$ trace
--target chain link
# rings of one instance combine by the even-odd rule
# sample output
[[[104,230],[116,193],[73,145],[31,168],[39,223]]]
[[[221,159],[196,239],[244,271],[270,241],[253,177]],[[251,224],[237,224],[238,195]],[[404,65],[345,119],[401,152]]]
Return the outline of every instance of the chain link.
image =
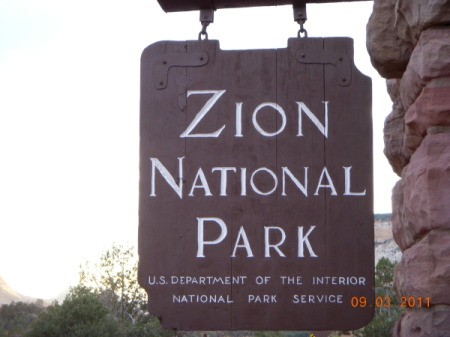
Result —
[[[303,22],[299,22],[300,28],[297,35],[299,39],[300,38],[307,38],[308,36],[307,30],[304,27],[304,20]],[[303,37],[302,35],[303,33]]]
[[[205,37],[204,40],[208,40],[208,34],[206,30],[208,25],[210,24],[208,23],[206,23],[202,22],[202,29],[199,33],[198,36],[198,40],[201,41],[202,39],[202,34]]]

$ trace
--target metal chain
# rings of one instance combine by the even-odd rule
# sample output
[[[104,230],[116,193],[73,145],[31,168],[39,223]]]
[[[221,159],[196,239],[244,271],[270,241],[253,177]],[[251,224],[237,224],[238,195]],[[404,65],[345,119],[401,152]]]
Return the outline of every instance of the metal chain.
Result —
[[[198,40],[200,41],[202,40],[202,36],[204,36],[204,40],[208,40],[208,34],[206,30],[209,24],[214,22],[214,10],[212,9],[203,9],[201,10],[200,11],[200,20],[202,27],[201,31],[198,35]]]
[[[300,28],[297,35],[298,35],[298,38],[307,38],[308,36],[307,30],[304,27],[304,25],[305,21],[301,21],[299,22],[298,22],[300,26]],[[303,33],[303,37],[302,35]]]
[[[306,4],[306,0],[299,0],[298,2],[293,5],[294,19],[300,26],[300,28],[298,32],[298,38],[307,38],[308,34],[305,28],[304,29],[304,25],[307,19]]]
[[[201,41],[202,39],[202,34],[205,37],[204,40],[208,40],[208,34],[206,30],[209,24],[210,23],[202,22],[202,29],[199,33],[198,36],[198,40]]]

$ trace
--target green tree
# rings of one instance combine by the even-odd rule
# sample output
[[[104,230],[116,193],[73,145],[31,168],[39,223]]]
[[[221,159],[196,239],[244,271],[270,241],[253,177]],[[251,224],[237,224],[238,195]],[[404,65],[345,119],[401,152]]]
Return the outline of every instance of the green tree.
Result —
[[[395,323],[398,319],[400,315],[400,311],[398,307],[390,310],[381,310],[377,309],[374,318],[370,324],[364,328],[359,336],[366,337],[392,337],[392,330]]]
[[[375,286],[378,288],[387,288],[391,289],[392,287],[393,281],[393,277],[395,266],[395,264],[388,259],[384,257],[382,257],[378,262],[376,266],[375,273]]]
[[[56,302],[51,305],[43,312],[39,316],[37,320],[33,322],[27,337],[122,337],[121,328],[117,321],[112,318],[108,310],[101,302],[98,294],[85,287],[79,286],[71,290],[61,305]]]
[[[392,337],[392,330],[395,323],[404,311],[399,305],[398,299],[392,288],[395,264],[386,258],[381,258],[378,262],[375,269],[375,283],[376,287],[375,292],[375,296],[381,300],[382,305],[378,308],[376,308],[374,317],[370,324],[358,331],[354,332],[354,336],[367,337]]]
[[[0,306],[0,337],[19,336],[24,334],[28,331],[31,324],[44,309],[43,300],[39,300],[33,303],[14,302]]]
[[[120,321],[122,325],[125,329],[124,336],[136,337],[145,336],[163,337],[174,336],[174,332],[162,329],[157,319],[149,315],[147,309],[147,293],[139,286],[137,277],[138,263],[133,247],[127,247],[114,244],[110,249],[103,253],[98,261],[92,265],[88,263],[80,269],[80,286],[87,287],[92,289],[99,294],[102,302],[111,312],[116,319]]]
[[[80,286],[89,287],[95,290],[101,295],[102,301],[113,313],[118,318],[124,320],[129,320],[132,324],[144,318],[145,314],[144,310],[147,302],[147,296],[145,292],[139,285],[137,279],[137,272],[138,264],[132,247],[126,247],[114,244],[111,248],[102,254],[99,261],[95,263],[93,269],[88,262],[80,272]]]

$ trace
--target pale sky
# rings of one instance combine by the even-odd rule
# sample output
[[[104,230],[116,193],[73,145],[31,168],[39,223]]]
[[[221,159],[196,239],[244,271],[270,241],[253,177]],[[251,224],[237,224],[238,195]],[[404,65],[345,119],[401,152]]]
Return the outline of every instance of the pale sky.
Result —
[[[201,27],[197,12],[165,14],[155,0],[118,1],[114,0],[0,0],[0,274],[17,291],[30,297],[54,298],[78,281],[79,264],[94,259],[114,242],[137,245],[138,210],[139,92],[139,65],[141,52],[148,45],[161,40],[196,40]],[[384,120],[391,110],[391,104],[385,89],[385,83],[371,66],[365,46],[365,27],[373,5],[372,1],[348,3],[307,5],[308,18],[305,27],[311,37],[332,36],[351,36],[355,41],[355,62],[358,68],[373,80],[373,98],[375,185],[375,213],[391,212],[391,190],[396,179],[382,152],[383,144],[382,128]],[[209,38],[219,40],[222,49],[285,48],[288,38],[297,36],[298,26],[294,21],[291,6],[215,11],[215,21],[208,29]]]

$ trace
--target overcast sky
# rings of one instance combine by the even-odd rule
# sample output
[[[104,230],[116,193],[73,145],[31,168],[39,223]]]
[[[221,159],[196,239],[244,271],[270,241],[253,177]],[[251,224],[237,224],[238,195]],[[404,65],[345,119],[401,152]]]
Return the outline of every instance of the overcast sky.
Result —
[[[137,244],[139,92],[139,64],[141,51],[148,45],[161,40],[183,40],[196,39],[199,31],[198,12],[165,14],[155,0],[118,1],[114,0],[0,0],[0,275],[16,290],[27,295],[46,298],[54,297],[77,282],[78,264],[96,257],[114,242]],[[355,63],[360,70],[373,78],[373,99],[375,175],[375,213],[391,212],[390,199],[391,189],[396,179],[382,153],[382,128],[384,119],[391,110],[391,104],[385,90],[385,83],[371,67],[365,46],[365,27],[373,5],[372,1],[347,3],[308,5],[308,20],[305,26],[310,36],[349,36],[355,39]],[[253,9],[220,10],[215,13],[215,23],[208,28],[209,37],[220,41],[222,49],[269,48],[285,47],[288,38],[296,36],[298,28],[290,6]]]

